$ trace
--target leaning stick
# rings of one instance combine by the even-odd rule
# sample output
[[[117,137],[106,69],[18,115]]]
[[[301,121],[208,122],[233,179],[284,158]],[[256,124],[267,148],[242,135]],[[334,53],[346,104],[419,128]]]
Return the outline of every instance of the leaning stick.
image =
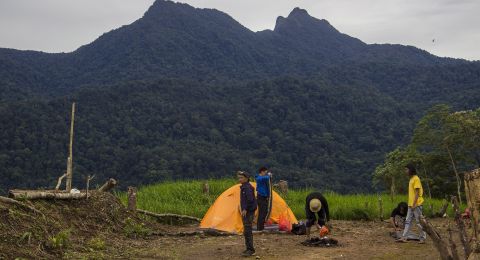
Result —
[[[58,178],[57,184],[55,188],[55,190],[59,190],[63,179],[67,176],[67,173],[64,174]]]
[[[42,215],[44,214],[35,208],[26,204],[13,199],[1,196],[0,197],[0,201],[6,203],[16,205],[34,212],[38,214]]]
[[[183,215],[180,215],[169,213],[160,214],[144,210],[140,209],[137,209],[137,212],[150,216],[158,218],[162,218],[169,217],[173,218],[186,219],[199,222],[202,220],[200,219],[195,217]]]

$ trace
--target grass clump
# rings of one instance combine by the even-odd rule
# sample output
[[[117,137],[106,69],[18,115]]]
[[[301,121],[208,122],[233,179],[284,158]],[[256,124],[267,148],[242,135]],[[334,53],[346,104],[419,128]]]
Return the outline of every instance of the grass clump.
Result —
[[[149,228],[145,227],[145,223],[139,223],[132,219],[133,218],[128,217],[125,222],[124,232],[127,236],[128,237],[138,238],[139,237],[145,237],[151,234],[152,232]]]
[[[92,250],[104,250],[106,249],[106,245],[105,241],[101,238],[97,237],[90,239],[87,244],[88,248],[90,248]]]
[[[64,249],[68,247],[70,243],[70,240],[71,232],[68,228],[68,230],[63,230],[59,232],[55,235],[50,237],[48,240],[48,247],[52,249]]]

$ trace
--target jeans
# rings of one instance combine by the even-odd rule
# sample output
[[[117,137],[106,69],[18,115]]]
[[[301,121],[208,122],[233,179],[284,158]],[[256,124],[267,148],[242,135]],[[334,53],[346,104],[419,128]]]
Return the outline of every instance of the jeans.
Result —
[[[244,230],[244,234],[246,249],[251,251],[255,251],[253,244],[253,238],[252,227],[254,216],[254,212],[248,212],[247,210],[246,216],[242,218]]]
[[[263,230],[266,219],[268,212],[269,201],[268,197],[264,197],[259,195],[257,197],[258,210],[257,229],[259,231]]]
[[[426,239],[426,232],[425,232],[420,224],[420,218],[422,215],[423,206],[418,206],[414,209],[413,210],[410,206],[408,209],[407,215],[405,221],[405,225],[402,237],[406,238],[410,235],[411,223],[413,219],[413,217],[415,217],[416,223],[419,228],[420,228],[421,232],[418,239],[422,240]]]

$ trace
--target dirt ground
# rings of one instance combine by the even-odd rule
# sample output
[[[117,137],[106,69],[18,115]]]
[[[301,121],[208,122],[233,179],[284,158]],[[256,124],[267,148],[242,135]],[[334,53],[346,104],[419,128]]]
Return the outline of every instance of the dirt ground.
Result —
[[[257,255],[251,259],[265,259],[439,259],[439,255],[428,238],[426,244],[419,244],[415,242],[410,242],[405,244],[395,243],[388,233],[391,229],[386,222],[332,221],[333,229],[330,236],[339,241],[340,246],[328,248],[317,248],[307,247],[300,244],[306,237],[287,234],[254,234],[254,241]],[[131,256],[138,259],[246,259],[240,256],[244,248],[244,241],[242,236],[235,235],[226,237],[186,237],[170,238],[162,237],[153,239],[138,246]],[[446,236],[447,219],[436,219],[431,222],[441,230],[442,235]],[[454,232],[457,247],[461,247],[458,238],[458,233]]]

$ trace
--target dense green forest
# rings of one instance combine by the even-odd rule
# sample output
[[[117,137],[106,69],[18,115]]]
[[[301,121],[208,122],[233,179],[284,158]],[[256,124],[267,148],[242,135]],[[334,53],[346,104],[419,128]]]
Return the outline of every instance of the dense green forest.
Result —
[[[0,48],[0,188],[4,191],[11,187],[51,187],[65,170],[70,107],[73,100],[78,106],[75,134],[74,162],[75,184],[83,188],[85,176],[95,174],[98,182],[110,176],[119,179],[122,186],[143,184],[172,179],[191,178],[201,179],[228,176],[238,169],[253,171],[261,165],[271,166],[277,179],[285,179],[295,186],[342,192],[372,192],[372,174],[387,152],[410,142],[416,123],[430,107],[440,103],[450,105],[454,111],[477,108],[480,97],[480,63],[435,56],[411,46],[366,44],[336,30],[328,21],[313,18],[304,10],[296,8],[286,17],[279,17],[274,30],[252,32],[224,13],[210,9],[196,9],[184,4],[157,0],[143,17],[133,23],[111,31],[73,52],[53,54]]]
[[[1,133],[0,167],[6,170],[6,175],[2,182],[4,186],[22,184],[26,186],[51,185],[64,170],[68,129],[70,100],[74,100],[78,103],[75,137],[75,163],[76,183],[84,184],[80,177],[95,173],[98,179],[114,177],[125,183],[148,183],[177,178],[209,178],[232,175],[236,169],[244,169],[252,172],[262,164],[272,167],[278,178],[288,179],[295,185],[320,187],[344,192],[353,191],[368,191],[370,184],[369,173],[377,160],[399,140],[404,140],[411,118],[409,113],[374,89],[356,88],[341,86],[332,87],[319,82],[286,78],[272,81],[260,81],[229,86],[201,85],[195,82],[179,81],[161,81],[154,83],[137,82],[101,89],[85,89],[77,93],[70,99],[58,99],[47,101],[31,101],[0,107]],[[29,169],[29,179],[25,178],[25,169]]]

